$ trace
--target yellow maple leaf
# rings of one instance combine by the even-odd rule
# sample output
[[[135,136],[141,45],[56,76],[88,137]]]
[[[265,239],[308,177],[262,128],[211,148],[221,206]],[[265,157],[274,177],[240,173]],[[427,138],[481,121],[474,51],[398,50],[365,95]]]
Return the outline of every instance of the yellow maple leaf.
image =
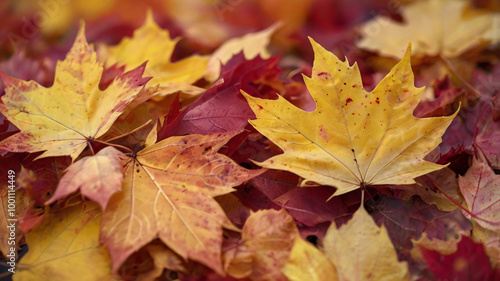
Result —
[[[124,109],[140,92],[149,79],[143,78],[144,64],[119,76],[104,90],[99,90],[99,83],[103,68],[96,60],[96,54],[93,48],[86,41],[83,21],[74,44],[64,61],[58,61],[56,68],[54,84],[50,87],[46,88],[33,81],[25,81],[14,78],[0,72],[5,85],[6,94],[2,98],[0,105],[0,112],[22,131],[0,142],[0,150],[18,152],[31,152],[46,151],[37,158],[69,155],[74,161],[89,143],[103,135],[120,115]]]
[[[288,260],[282,269],[282,271],[290,281],[301,281],[305,280],[314,281],[338,281],[336,268],[328,258],[318,249],[311,244],[307,242],[300,237],[296,237]]]
[[[198,261],[222,275],[224,274],[221,263],[222,227],[234,229],[223,210],[213,198],[233,191],[233,187],[261,173],[261,170],[248,170],[239,166],[226,156],[216,153],[232,137],[234,132],[205,135],[192,135],[168,138],[147,147],[133,155],[124,167],[125,173],[121,191],[114,194],[111,198],[104,213],[101,231],[101,240],[107,248],[113,260],[113,270],[117,271],[126,258],[157,237],[182,258]]]
[[[221,64],[224,65],[235,55],[240,52],[243,52],[245,59],[250,60],[258,56],[264,59],[268,59],[271,55],[267,49],[272,36],[280,26],[280,24],[275,24],[261,31],[247,34],[241,37],[233,38],[227,41],[218,48],[210,57],[206,71],[205,78],[210,81],[214,81],[220,76]]]
[[[303,111],[281,97],[276,100],[267,100],[255,98],[243,93],[258,119],[249,121],[255,128],[281,148],[285,152],[258,164],[263,167],[291,171],[306,179],[300,185],[305,186],[312,182],[317,184],[330,185],[337,188],[335,195],[340,195],[366,185],[389,184],[412,184],[415,177],[440,169],[446,166],[424,161],[424,157],[441,142],[441,136],[457,113],[449,117],[417,118],[413,116],[413,111],[421,99],[424,88],[415,88],[410,62],[410,47],[403,58],[377,86],[370,94],[364,90],[357,65],[349,66],[349,62],[343,62],[311,39],[315,57],[311,78],[304,77],[305,83],[316,104],[316,109],[311,112]]]
[[[180,38],[171,39],[168,31],[160,28],[155,22],[150,10],[147,15],[145,23],[139,29],[135,30],[132,38],[124,38],[117,46],[108,46],[102,45],[99,51],[101,61],[106,61],[106,65],[109,66],[116,64],[120,66],[124,65],[126,71],[134,68],[148,61],[145,72],[147,75],[152,77],[150,84],[154,85],[159,84],[159,93],[165,95],[180,91],[195,95],[201,93],[204,89],[191,85],[204,76],[209,58],[194,55],[174,63],[169,62],[175,47]]]
[[[119,280],[111,272],[111,260],[105,248],[99,243],[99,231],[102,214],[97,204],[88,201],[67,208],[52,210],[44,217],[43,221],[27,234],[28,253],[19,260],[18,271],[13,276],[13,281],[76,280]]]
[[[408,280],[408,266],[406,262],[399,262],[394,248],[391,242],[385,227],[378,227],[362,205],[354,214],[351,220],[338,229],[333,222],[326,233],[323,243],[324,247],[324,254],[301,239],[296,239],[288,262],[284,266],[283,271],[290,280],[338,280],[343,281],[352,280],[395,281]],[[304,272],[299,268],[309,266]]]
[[[423,0],[410,4],[402,9],[403,23],[396,22],[384,16],[379,16],[362,26],[361,31],[364,37],[356,43],[358,47],[377,52],[382,55],[392,57],[400,58],[409,41],[413,43],[413,55],[422,56],[435,56],[442,55],[446,57],[455,57],[472,48],[484,46],[497,42],[500,38],[497,33],[494,37],[495,30],[494,21],[500,19],[496,13],[473,13],[470,8],[469,1],[461,0]],[[467,15],[467,12],[472,13],[472,15]]]

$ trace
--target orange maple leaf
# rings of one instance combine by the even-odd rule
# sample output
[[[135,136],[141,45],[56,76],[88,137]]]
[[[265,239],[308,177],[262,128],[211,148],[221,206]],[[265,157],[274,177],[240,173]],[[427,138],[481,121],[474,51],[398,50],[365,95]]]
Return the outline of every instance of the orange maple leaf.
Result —
[[[101,231],[101,239],[109,251],[112,258],[114,272],[133,253],[157,237],[180,256],[201,262],[223,276],[224,274],[221,263],[222,227],[234,228],[222,209],[212,197],[232,192],[234,187],[264,171],[248,170],[239,166],[229,158],[216,152],[233,136],[233,132],[207,135],[192,135],[169,138],[147,147],[131,157],[125,167],[125,177],[121,191],[112,196],[104,213]]]

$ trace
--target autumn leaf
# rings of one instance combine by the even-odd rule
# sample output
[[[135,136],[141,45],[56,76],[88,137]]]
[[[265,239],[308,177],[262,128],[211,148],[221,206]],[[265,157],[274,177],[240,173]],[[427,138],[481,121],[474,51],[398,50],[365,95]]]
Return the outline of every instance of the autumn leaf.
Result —
[[[290,281],[301,281],[305,280],[314,281],[338,281],[336,268],[328,258],[318,249],[311,244],[305,241],[301,237],[296,237],[288,261],[282,269],[283,272]]]
[[[456,251],[450,254],[444,253],[423,247],[419,248],[423,256],[427,263],[429,269],[437,280],[457,280],[461,281],[474,280],[498,280],[500,277],[500,269],[492,269],[489,261],[482,244],[475,243],[472,239],[466,236],[462,236],[456,247]]]
[[[272,36],[279,27],[279,24],[275,24],[261,31],[244,35],[244,36],[231,39],[222,44],[210,57],[205,76],[207,80],[214,81],[219,77],[221,70],[221,64],[224,65],[235,55],[242,51],[246,60],[252,60],[258,56],[263,59],[267,59],[271,56],[267,49]]]
[[[452,254],[457,251],[457,245],[460,240],[454,237],[447,240],[442,240],[435,238],[430,238],[425,231],[418,240],[412,239],[412,243],[414,246],[411,251],[411,254],[413,258],[419,261],[424,261],[424,258],[421,253],[420,249],[424,248],[430,250],[438,252],[444,255],[448,255]]]
[[[329,228],[323,242],[326,255],[334,264],[339,274],[339,280],[404,280],[408,279],[408,267],[406,262],[399,262],[396,253],[384,226],[378,227],[362,205],[348,223],[338,228],[333,223]]]
[[[224,254],[225,262],[225,268],[228,274],[236,278],[243,278],[247,277],[251,280],[260,281],[272,281],[287,280],[280,269],[286,262],[292,248],[294,239],[300,235],[292,217],[283,209],[279,211],[273,210],[262,210],[251,214],[245,223],[242,232],[242,243]]]
[[[168,31],[160,28],[154,21],[151,11],[149,11],[144,25],[135,31],[132,38],[124,38],[117,46],[112,46],[102,45],[99,52],[101,60],[106,62],[107,67],[115,64],[124,65],[126,71],[133,69],[148,61],[145,71],[146,74],[153,77],[149,85],[161,85],[158,90],[161,95],[165,95],[173,93],[177,91],[183,91],[195,95],[200,94],[204,89],[191,85],[204,76],[208,60],[207,58],[194,55],[174,63],[169,62],[179,38],[171,39]]]
[[[6,93],[2,98],[0,105],[0,112],[22,131],[0,142],[0,151],[26,152],[46,151],[37,158],[69,155],[74,161],[83,150],[94,140],[103,135],[120,115],[122,111],[139,93],[142,87],[150,79],[142,77],[144,65],[119,76],[104,90],[98,88],[103,68],[96,60],[96,54],[92,47],[86,41],[84,24],[82,23],[74,44],[64,60],[57,63],[54,85],[46,88],[33,81],[23,81],[0,73],[6,88]]]
[[[493,267],[499,268],[500,262],[500,236],[498,231],[493,231],[482,227],[478,224],[474,224],[472,231],[472,237],[475,242],[479,242],[483,244],[486,252],[490,259],[490,261]]]
[[[233,192],[233,187],[263,172],[247,170],[239,166],[227,157],[216,153],[234,134],[221,134],[193,135],[167,138],[138,152],[130,158],[125,166],[125,175],[121,191],[112,196],[104,213],[101,231],[101,240],[108,249],[113,260],[113,270],[117,271],[126,258],[152,240],[158,237],[171,249],[183,258],[197,261],[223,275],[221,260],[222,227],[233,228],[222,209],[212,197]]]
[[[382,80],[372,92],[368,93],[363,88],[357,65],[349,66],[347,61],[342,62],[311,39],[315,57],[311,78],[304,77],[307,86],[316,104],[316,109],[310,113],[297,108],[281,97],[276,100],[262,100],[244,94],[258,119],[249,121],[258,131],[279,146],[285,152],[258,164],[264,167],[291,171],[306,179],[300,185],[305,186],[311,183],[335,186],[337,190],[334,195],[340,195],[367,185],[394,184],[415,184],[414,178],[445,167],[423,160],[425,156],[440,143],[442,135],[456,114],[448,117],[422,118],[415,118],[412,113],[422,96],[423,89],[415,88],[410,63],[410,48],[404,57]]]
[[[452,211],[458,208],[457,203],[461,204],[464,200],[459,190],[458,183],[458,175],[448,167],[425,175],[416,179],[417,184],[409,186],[405,186],[402,197],[403,200],[409,200],[412,196],[417,195],[425,202],[428,204],[435,204],[440,211]],[[447,198],[453,198],[454,202]],[[443,191],[448,197],[444,196]],[[436,188],[437,186],[441,191]]]
[[[348,215],[355,211],[358,207],[360,203],[361,192],[353,192],[340,197],[335,197],[328,201],[326,201],[331,195],[331,187],[327,186],[320,186],[312,188],[303,188],[297,185],[301,178],[286,171],[270,170],[265,173],[254,178],[249,181],[250,184],[260,191],[275,204],[287,210],[294,218],[298,225],[313,226],[322,223],[335,221],[338,222],[347,222]],[[246,204],[252,207],[251,203],[260,204],[263,200],[254,199]],[[250,199],[248,194],[243,194],[246,200]]]
[[[122,167],[122,163],[121,159],[125,157],[124,154],[113,147],[109,146],[104,148],[94,156],[88,156],[81,159],[71,165],[59,182],[58,186],[52,198],[46,202],[46,206],[56,201],[61,199],[78,190],[86,197],[100,204],[102,210],[105,210],[109,199],[114,193],[120,191],[123,178]]]
[[[119,280],[111,272],[111,260],[106,250],[99,242],[99,229],[102,215],[97,204],[90,202],[83,202],[70,207],[53,209],[36,228],[27,234],[27,242],[29,246],[29,251],[18,263],[19,270],[13,276],[13,281],[70,280]]]
[[[412,42],[414,48],[413,54],[419,56],[436,56],[455,57],[472,48],[486,46],[499,40],[498,35],[493,36],[495,28],[494,21],[499,19],[497,14],[475,12],[469,6],[469,2],[464,0],[426,0],[413,3],[401,9],[404,22],[400,23],[383,16],[379,16],[362,26],[361,33],[365,36],[357,43],[358,47],[372,51],[376,51],[385,56],[400,58],[408,42]]]
[[[480,150],[476,151],[477,156],[474,158],[473,163],[465,175],[459,177],[459,186],[469,210],[471,214],[464,212],[465,216],[473,219],[480,225],[485,228],[498,231],[500,228],[500,175],[496,175],[492,168],[488,164],[484,156]]]
[[[205,92],[195,101],[173,117],[171,122],[166,121],[164,126],[159,132],[159,139],[174,135],[195,134],[206,134],[218,132],[235,131],[243,130],[248,124],[248,119],[255,116],[246,101],[240,94],[240,89],[244,90],[248,93],[259,97],[263,97],[268,93],[261,88],[279,83],[278,75],[282,72],[277,66],[278,58],[264,59],[257,57],[251,60],[247,60],[244,55],[241,53],[232,58],[228,63],[223,66],[220,78],[221,83],[217,83],[211,87]]]
[[[162,275],[165,268],[169,270],[182,272],[186,271],[184,262],[181,257],[180,257],[171,250],[163,245],[155,244],[151,244],[146,246],[148,252],[153,260],[154,265],[154,269],[148,272],[142,274],[138,276],[137,280],[139,281],[154,280]]]
[[[373,280],[392,280],[397,281],[408,280],[408,267],[406,262],[399,262],[385,226],[378,227],[362,205],[354,214],[350,221],[339,228],[333,222],[330,226],[323,241],[324,253],[320,252],[300,239],[296,239],[289,259],[283,269],[285,273],[290,280]],[[324,279],[326,275],[330,279]]]

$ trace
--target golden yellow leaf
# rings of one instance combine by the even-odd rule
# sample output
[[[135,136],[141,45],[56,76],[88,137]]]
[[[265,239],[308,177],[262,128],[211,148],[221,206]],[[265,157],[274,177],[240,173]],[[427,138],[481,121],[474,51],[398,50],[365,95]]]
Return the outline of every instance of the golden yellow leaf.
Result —
[[[338,281],[337,272],[335,267],[331,261],[319,250],[309,243],[305,241],[300,237],[296,237],[294,243],[289,259],[282,269],[283,272],[290,281]]]
[[[385,227],[378,227],[362,205],[354,214],[351,220],[346,224],[337,229],[335,223],[332,223],[325,236],[323,244],[326,255],[334,264],[338,273],[338,280],[342,281],[353,280],[374,280],[395,281],[408,280],[408,266],[406,262],[399,262],[397,256],[396,252],[391,242]]]
[[[358,41],[357,46],[371,51],[375,51],[382,55],[392,57],[401,58],[405,48],[410,41],[413,46],[413,55],[422,56],[436,56],[455,57],[460,55],[469,49],[488,45],[499,41],[498,29],[495,33],[494,21],[500,19],[498,15],[493,13],[473,13],[469,6],[469,1],[463,0],[421,0],[402,8],[403,23],[396,22],[384,16],[379,16],[363,26],[361,32],[364,36],[362,40]]]
[[[2,98],[3,103],[0,103],[0,112],[22,131],[0,142],[0,150],[19,152],[31,152],[46,151],[37,158],[70,155],[73,161],[86,148],[89,143],[103,135],[120,115],[124,109],[141,91],[142,87],[149,79],[141,78],[144,70],[144,64],[119,76],[103,91],[99,89],[99,82],[104,68],[96,61],[96,54],[92,47],[86,41],[83,21],[74,44],[64,60],[57,63],[54,83],[51,87],[46,88],[33,81],[24,81],[0,73],[5,84],[6,93]]]
[[[441,136],[457,113],[449,117],[417,118],[413,116],[413,111],[421,99],[423,90],[415,87],[410,62],[410,47],[402,59],[382,80],[370,94],[364,90],[357,65],[349,66],[348,62],[343,62],[311,39],[315,57],[311,78],[303,77],[308,89],[316,103],[316,109],[311,112],[303,111],[279,96],[277,100],[265,100],[252,97],[244,93],[257,119],[249,121],[255,128],[281,148],[285,152],[258,164],[263,167],[291,171],[306,179],[300,185],[305,186],[311,183],[335,186],[337,190],[334,195],[339,195],[356,189],[364,185],[391,184],[415,184],[414,178],[445,167],[422,159],[441,142]]]
[[[271,37],[279,27],[279,24],[275,24],[263,30],[258,32],[247,34],[241,37],[231,39],[227,41],[216,50],[210,57],[205,76],[207,80],[214,81],[220,76],[221,64],[224,65],[236,54],[243,52],[245,59],[250,60],[258,56],[264,59],[271,57],[266,47],[270,44]]]
[[[135,30],[132,38],[124,38],[118,45],[109,47],[109,46],[102,45],[99,53],[102,60],[109,66],[116,64],[120,66],[125,65],[125,70],[132,69],[148,61],[145,72],[146,75],[153,77],[149,85],[154,85],[159,84],[159,92],[163,95],[165,95],[180,91],[192,94],[198,94],[205,90],[191,84],[204,77],[207,65],[208,58],[194,55],[174,63],[169,62],[179,38],[171,39],[168,31],[160,28],[155,22],[151,13],[149,10],[145,23],[139,29]]]
[[[101,212],[97,204],[88,201],[69,207],[50,211],[44,218],[32,231],[27,234],[28,253],[18,262],[18,270],[13,276],[14,281],[31,281],[100,280],[119,280],[111,272],[111,260],[106,250],[99,242],[99,231],[101,220]]]

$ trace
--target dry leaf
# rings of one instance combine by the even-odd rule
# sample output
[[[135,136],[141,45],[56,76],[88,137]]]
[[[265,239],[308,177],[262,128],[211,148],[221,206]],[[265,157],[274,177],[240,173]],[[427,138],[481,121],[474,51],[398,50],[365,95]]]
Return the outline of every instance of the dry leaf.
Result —
[[[297,108],[280,96],[277,100],[263,100],[244,94],[258,119],[249,121],[256,129],[280,147],[285,153],[271,158],[259,164],[263,167],[291,171],[306,179],[301,185],[305,186],[310,182],[337,187],[335,195],[340,195],[366,185],[389,184],[415,184],[414,178],[445,167],[422,159],[441,142],[441,136],[457,113],[449,117],[415,118],[412,113],[422,97],[423,88],[415,88],[410,63],[410,48],[404,57],[378,85],[370,94],[364,90],[357,65],[349,66],[347,61],[343,62],[311,39],[315,55],[312,78],[304,77],[308,89],[316,103],[316,109],[310,113]]]
[[[286,279],[281,271],[281,267],[285,264],[292,248],[294,239],[300,235],[292,217],[283,209],[279,211],[273,210],[262,210],[251,214],[245,223],[242,232],[242,243],[237,247],[232,249],[224,254],[225,260],[225,268],[228,274],[236,278],[248,278],[255,281],[285,281]]]
[[[337,229],[333,222],[324,238],[324,248],[326,255],[334,264],[338,272],[338,280],[342,281],[353,280],[376,280],[395,281],[408,280],[408,266],[406,262],[399,262],[395,251],[385,227],[378,227],[362,205],[355,213],[351,220],[346,224]]]
[[[297,237],[295,239],[293,247],[288,260],[282,270],[290,281],[302,281],[306,280],[311,281],[337,281],[337,270],[330,260],[319,250],[312,245],[301,238]]]
[[[460,176],[459,181],[460,188],[471,214],[473,220],[483,227],[491,230],[500,231],[500,175],[496,175],[492,168],[487,163],[485,158],[481,151],[477,150],[477,156],[473,161],[472,165],[464,176]],[[463,212],[466,217],[471,218],[470,214]]]
[[[122,159],[125,155],[113,147],[109,146],[104,148],[94,156],[88,156],[81,159],[69,166],[64,176],[62,177],[54,194],[45,204],[48,205],[67,196],[79,189],[82,195],[98,203],[104,211],[110,197],[116,192],[120,191],[123,179],[122,164]]]
[[[125,65],[125,71],[132,69],[148,61],[145,71],[145,74],[153,77],[149,85],[160,85],[158,91],[163,95],[171,94],[178,91],[182,91],[196,95],[201,93],[204,89],[191,85],[204,76],[207,65],[208,59],[204,57],[194,55],[174,63],[169,62],[179,38],[171,39],[168,31],[160,28],[155,22],[151,12],[148,12],[146,20],[142,27],[135,31],[132,38],[124,38],[118,45],[110,47],[103,45],[100,49],[100,55],[101,59],[106,61],[106,66],[116,65]]]
[[[208,135],[193,135],[169,138],[147,147],[133,155],[125,166],[125,176],[121,192],[116,193],[111,199],[104,214],[101,232],[101,239],[109,251],[112,258],[114,272],[134,252],[157,237],[184,259],[188,258],[202,263],[222,275],[224,274],[221,263],[222,227],[231,228],[232,226],[221,208],[213,198],[233,191],[233,187],[262,172],[243,169],[226,156],[216,153],[234,134],[232,133]]]
[[[214,81],[219,77],[221,70],[221,64],[224,65],[235,55],[240,52],[243,52],[246,60],[250,60],[258,56],[259,56],[263,59],[267,59],[271,56],[267,49],[271,39],[271,37],[279,27],[279,24],[274,24],[266,29],[255,33],[246,34],[242,37],[230,39],[218,48],[210,57],[205,76],[207,80]]]
[[[83,203],[57,210],[51,210],[40,224],[27,234],[27,242],[29,246],[29,251],[18,263],[18,271],[13,276],[13,281],[74,280],[119,280],[111,272],[111,260],[106,250],[99,242],[99,231],[101,220],[101,213],[97,204],[90,202]]]
[[[82,21],[75,43],[64,60],[57,63],[54,85],[46,88],[33,81],[23,81],[0,73],[5,85],[6,94],[2,98],[3,103],[0,103],[0,112],[22,131],[0,142],[0,150],[19,152],[31,152],[46,151],[37,158],[69,155],[74,161],[83,150],[94,140],[103,135],[120,115],[125,107],[139,94],[142,87],[150,79],[142,78],[144,64],[118,77],[103,91],[98,88],[103,68],[96,60],[96,54],[92,47],[86,42],[84,25]]]
[[[377,52],[384,56],[401,58],[407,45],[410,41],[413,46],[413,55],[420,56],[436,56],[455,57],[472,48],[498,42],[498,35],[494,36],[494,21],[499,19],[498,15],[491,13],[481,13],[473,14],[469,6],[469,1],[461,0],[421,0],[402,8],[403,23],[396,22],[384,16],[379,16],[363,26],[361,30],[364,38],[357,43],[358,47]],[[468,11],[471,15],[465,15]]]

